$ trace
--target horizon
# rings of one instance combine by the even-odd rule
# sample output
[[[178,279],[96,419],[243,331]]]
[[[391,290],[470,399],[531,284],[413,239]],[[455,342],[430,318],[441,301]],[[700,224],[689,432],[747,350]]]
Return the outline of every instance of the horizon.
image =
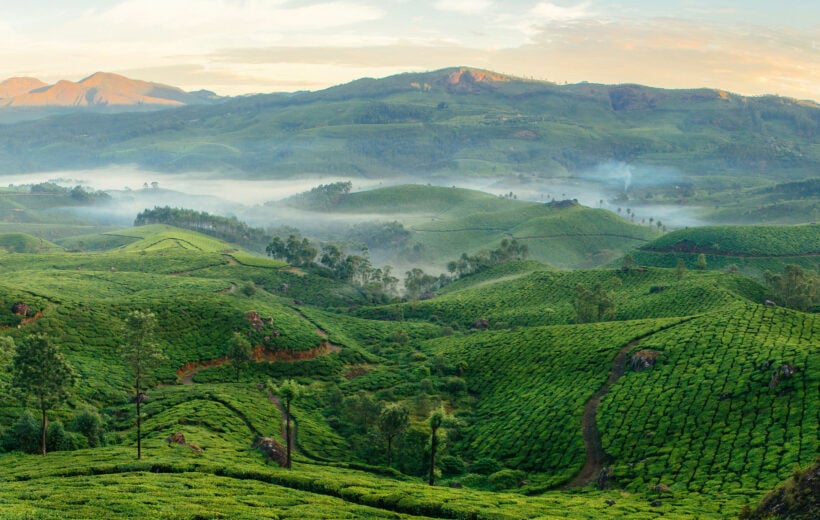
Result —
[[[718,4],[683,0],[660,6],[641,0],[567,2],[466,0],[434,0],[412,3],[402,0],[378,3],[370,0],[257,0],[249,3],[236,0],[83,0],[55,9],[43,0],[36,0],[24,6],[11,6],[0,25],[2,77],[35,77],[51,85],[61,79],[78,81],[100,70],[132,78],[176,86],[186,91],[209,90],[225,96],[277,92],[314,91],[366,77],[381,78],[404,72],[422,72],[463,65],[513,76],[556,83],[639,84],[662,88],[707,88],[725,90],[747,96],[770,95],[820,101],[820,54],[816,37],[820,23],[820,6],[792,0],[779,3],[727,1]]]
[[[695,90],[702,89],[726,92],[730,94],[753,98],[771,96],[814,103],[820,106],[820,101],[807,98],[796,98],[773,93],[745,94],[724,88],[711,86],[695,87],[661,87],[657,85],[627,82],[617,83],[606,83],[583,80],[571,83],[567,82],[558,83],[547,80],[501,73],[497,71],[468,65],[454,65],[436,69],[424,70],[409,70],[396,72],[387,76],[373,77],[365,76],[311,90],[307,89],[287,91],[254,92],[227,95],[211,91],[212,93],[224,98],[271,94],[295,94],[301,92],[315,92],[340,86],[364,79],[380,80],[405,74],[417,74],[434,73],[454,69],[477,71],[483,71],[503,75],[515,80],[541,82],[561,86],[588,84],[595,84],[615,86],[620,85],[637,85],[643,87],[670,90]],[[78,79],[66,78],[61,78],[54,82],[47,83],[45,87],[51,87],[61,81],[68,81],[77,84],[99,74],[121,76],[133,81],[152,82],[167,87],[180,87],[174,84],[158,82],[139,77],[129,77],[119,73],[100,70],[91,73],[82,75]],[[13,76],[0,79],[0,84],[13,79],[34,79],[42,81],[39,77],[29,76]],[[182,89],[186,92],[209,91],[205,88],[194,88],[190,90]]]

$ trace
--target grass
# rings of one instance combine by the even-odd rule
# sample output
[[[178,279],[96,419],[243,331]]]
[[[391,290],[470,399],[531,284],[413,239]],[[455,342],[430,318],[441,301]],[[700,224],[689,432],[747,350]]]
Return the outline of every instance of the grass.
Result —
[[[727,518],[758,499],[798,466],[812,461],[817,452],[817,321],[814,315],[759,306],[763,288],[751,279],[716,271],[677,273],[670,269],[558,271],[533,261],[502,264],[449,285],[431,300],[368,308],[350,287],[310,273],[298,273],[203,235],[159,225],[120,231],[116,248],[98,252],[45,251],[0,256],[0,318],[4,334],[17,339],[40,330],[54,337],[82,380],[69,402],[49,414],[66,425],[86,403],[100,408],[109,428],[107,447],[37,456],[10,453],[0,455],[0,505],[8,518],[166,517],[171,518],[418,518],[656,518]],[[507,470],[523,471],[524,484],[504,491],[489,491],[498,476],[464,473],[439,477],[440,486],[430,487],[417,475],[384,468],[378,435],[366,438],[376,456],[356,451],[359,441],[344,428],[344,399],[361,395],[409,407],[412,430],[424,441],[429,437],[428,414],[441,405],[463,423],[446,429],[441,452],[466,463],[469,472],[477,460],[491,458]],[[118,354],[123,316],[133,308],[153,310],[161,326],[157,338],[167,355],[144,404],[145,460],[135,461],[134,404],[130,402],[130,378]],[[585,465],[582,420],[585,403],[602,387],[619,351],[660,351],[655,367],[641,371],[629,369],[611,386],[597,410],[597,423],[612,470],[612,489],[557,491]],[[281,438],[282,413],[258,385],[293,377],[306,389],[292,409],[297,430],[294,471],[278,469],[250,447],[257,435]],[[602,284],[614,292],[618,311],[609,322],[574,326],[573,293],[577,284]],[[234,330],[249,336],[253,345],[289,353],[297,360],[251,364],[236,383],[231,366],[221,363]],[[20,413],[19,402],[4,394],[0,400],[0,427],[6,431]],[[192,384],[179,384],[177,369],[201,362],[217,363],[194,374]],[[22,300],[41,316],[27,322],[11,313],[11,305]],[[165,444],[166,437],[177,432],[203,451]],[[335,345],[317,357],[297,358],[325,343]],[[797,369],[789,378],[772,379],[787,363]],[[247,313],[252,310],[271,320],[256,327]],[[490,330],[471,329],[478,318],[487,318]],[[425,458],[423,445],[405,457]],[[249,295],[238,289],[249,281],[256,287]],[[510,202],[490,197],[491,205]]]

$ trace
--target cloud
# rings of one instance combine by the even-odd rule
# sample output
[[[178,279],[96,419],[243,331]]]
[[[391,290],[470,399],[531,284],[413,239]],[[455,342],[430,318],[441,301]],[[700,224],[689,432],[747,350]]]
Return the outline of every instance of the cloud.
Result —
[[[588,3],[565,7],[548,2],[539,2],[528,12],[528,19],[533,23],[537,23],[575,20],[588,17],[590,16],[589,5]]]
[[[207,88],[222,94],[322,88],[365,76],[384,76],[397,72],[427,70],[456,65],[470,65],[519,76],[563,82],[641,83],[672,88],[707,86],[751,94],[771,93],[820,100],[820,64],[815,27],[791,29],[745,25],[729,13],[687,21],[677,18],[650,18],[642,13],[615,13],[600,2],[572,0],[497,2],[489,0],[436,0],[432,2],[353,0],[108,0],[107,7],[85,8],[74,4],[64,13],[43,18],[34,13],[23,24],[15,17],[0,19],[0,62],[9,75],[34,75],[45,81],[81,78],[97,70],[118,72],[134,77],[177,85],[189,90]]]
[[[489,0],[440,0],[434,4],[435,8],[441,11],[452,12],[464,14],[476,14],[486,12],[493,4],[493,2]]]
[[[535,76],[558,81],[617,83],[633,82],[668,88],[713,87],[754,95],[770,93],[820,100],[820,64],[810,31],[765,29],[760,27],[727,26],[666,18],[648,20],[627,20],[603,22],[594,19],[577,21],[568,25],[553,25],[543,28],[530,44],[514,49],[507,49],[497,57],[506,61],[510,72],[520,74],[523,69],[535,70]],[[537,61],[545,65],[535,69],[531,65]]]

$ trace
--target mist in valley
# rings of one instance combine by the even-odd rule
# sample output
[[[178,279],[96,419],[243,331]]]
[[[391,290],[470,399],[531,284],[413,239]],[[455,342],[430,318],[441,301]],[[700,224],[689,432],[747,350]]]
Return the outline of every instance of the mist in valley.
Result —
[[[173,174],[143,170],[133,166],[101,169],[0,176],[0,185],[27,185],[50,182],[66,187],[81,186],[86,189],[106,191],[111,197],[108,202],[87,206],[68,206],[51,210],[107,228],[130,227],[141,210],[165,206],[189,209],[237,219],[255,227],[279,234],[298,232],[317,241],[343,243],[351,254],[359,254],[364,244],[361,239],[363,223],[387,223],[398,221],[409,231],[419,222],[428,222],[437,216],[422,212],[407,214],[391,213],[361,214],[299,209],[283,200],[322,184],[351,181],[353,192],[403,184],[419,183],[417,178],[378,179],[305,175],[297,178],[261,180],[234,179],[228,174],[206,173]],[[672,169],[636,167],[623,163],[610,162],[572,176],[552,178],[537,174],[520,174],[491,177],[440,177],[429,183],[437,186],[468,188],[518,200],[544,203],[556,200],[575,199],[584,206],[612,211],[635,223],[650,226],[661,221],[666,230],[704,224],[698,215],[700,209],[674,204],[656,204],[632,197],[636,190],[660,186],[673,187],[680,178]],[[382,246],[369,240],[370,259],[376,265],[392,264],[401,270],[419,264],[420,258],[412,253],[412,241],[405,250]],[[439,273],[444,270],[444,265],[426,265],[424,270]]]

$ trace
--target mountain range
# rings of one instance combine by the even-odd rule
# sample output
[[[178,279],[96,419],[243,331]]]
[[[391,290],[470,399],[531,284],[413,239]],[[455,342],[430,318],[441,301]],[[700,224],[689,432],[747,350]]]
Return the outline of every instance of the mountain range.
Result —
[[[211,103],[221,98],[209,91],[186,92],[179,88],[163,84],[132,79],[112,73],[97,72],[77,82],[62,80],[50,85],[36,78],[26,77],[14,77],[0,82],[0,109],[19,108],[28,109],[69,108],[81,108],[94,109],[107,108],[132,109],[180,107],[185,105]]]
[[[467,67],[455,67],[430,72],[401,74],[379,79],[362,79],[316,92],[278,93],[222,99],[219,103],[195,104],[203,99],[213,101],[213,95],[188,94],[174,88],[99,73],[80,82],[74,97],[57,95],[65,86],[40,87],[19,95],[19,90],[39,84],[33,79],[5,83],[0,92],[18,93],[7,100],[30,100],[47,95],[75,103],[59,117],[0,125],[0,174],[105,167],[122,163],[156,171],[229,173],[231,178],[280,179],[310,174],[448,183],[448,179],[516,178],[538,191],[543,182],[590,180],[610,186],[609,198],[619,195],[651,204],[697,205],[723,212],[714,222],[807,222],[819,209],[800,187],[779,185],[816,179],[820,168],[820,108],[816,103],[774,96],[747,97],[715,89],[661,89],[638,85],[558,84],[512,77]],[[84,103],[110,109],[101,114],[73,108]],[[147,107],[170,109],[138,113],[119,113]],[[147,105],[153,99],[165,99],[165,105]],[[113,88],[118,85],[131,85],[124,92]],[[129,100],[141,104],[115,105]]]

